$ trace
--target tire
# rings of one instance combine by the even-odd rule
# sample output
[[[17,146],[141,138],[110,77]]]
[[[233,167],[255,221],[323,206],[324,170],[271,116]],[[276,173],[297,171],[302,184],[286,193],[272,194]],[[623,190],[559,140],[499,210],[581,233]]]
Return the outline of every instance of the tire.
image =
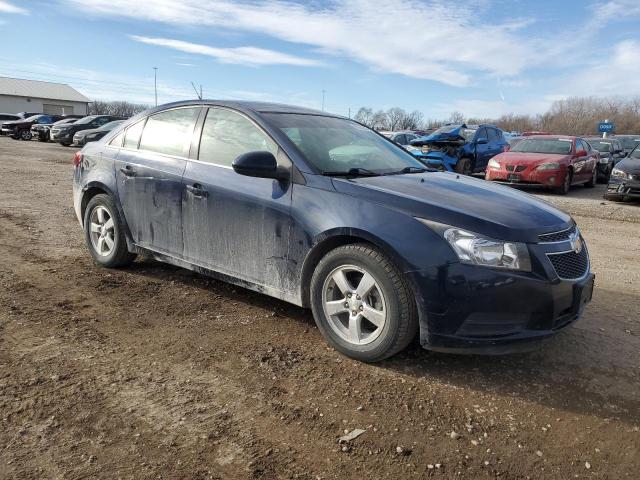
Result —
[[[30,141],[32,137],[30,130],[25,129],[19,132],[19,138],[22,140],[26,141]]]
[[[61,145],[66,147],[70,147],[71,145],[71,143],[64,142],[60,142]]]
[[[369,244],[359,243],[339,247],[329,252],[317,265],[311,280],[311,305],[316,324],[327,342],[337,350],[347,356],[365,362],[381,361],[405,349],[415,337],[418,329],[418,316],[414,298],[405,278],[390,260],[381,252]],[[365,291],[362,282],[374,285]],[[357,295],[358,287],[362,288],[362,296]],[[332,315],[327,312],[329,308],[337,312]]]
[[[595,187],[597,180],[597,168],[594,167],[594,169],[590,180],[583,185],[587,188],[591,188]]]
[[[48,135],[45,136],[44,134],[39,134],[38,139],[38,141],[43,142],[48,142],[49,140]]]
[[[471,161],[469,158],[462,158],[460,159],[459,159],[455,167],[455,171],[460,174],[465,175],[470,175],[472,174],[472,170]]]
[[[565,178],[562,186],[555,188],[554,187],[554,192],[561,195],[567,195],[570,190],[572,182],[573,176],[573,172],[569,170],[568,170],[566,174],[565,173]]]
[[[125,234],[125,227],[114,202],[108,194],[99,194],[90,199],[85,211],[84,222],[85,240],[90,253],[97,263],[108,268],[115,268],[129,265],[137,255],[128,251]],[[103,229],[99,232],[92,229],[92,225],[102,225]],[[111,227],[108,226],[111,220]],[[112,244],[109,245],[109,238]]]

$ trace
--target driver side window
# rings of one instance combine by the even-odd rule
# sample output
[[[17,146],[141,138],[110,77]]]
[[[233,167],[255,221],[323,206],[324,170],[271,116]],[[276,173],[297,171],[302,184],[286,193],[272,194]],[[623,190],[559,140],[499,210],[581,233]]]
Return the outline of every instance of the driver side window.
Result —
[[[203,127],[198,157],[199,161],[230,167],[235,159],[242,154],[253,151],[270,151],[275,157],[278,148],[273,140],[250,120],[244,116],[234,111],[218,108],[209,108]]]

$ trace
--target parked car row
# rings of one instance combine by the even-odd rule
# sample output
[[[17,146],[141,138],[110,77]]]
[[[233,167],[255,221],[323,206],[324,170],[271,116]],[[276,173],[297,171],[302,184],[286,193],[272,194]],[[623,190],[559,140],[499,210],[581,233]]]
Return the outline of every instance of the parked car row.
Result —
[[[59,115],[37,114],[23,112],[19,114],[0,114],[0,134],[9,136],[14,139],[27,141],[33,139],[43,142],[54,141],[65,146],[75,145],[79,146],[100,139],[127,118],[108,115],[93,115],[89,116],[79,115]]]
[[[550,189],[560,194],[567,194],[572,186],[580,184],[590,187],[597,183],[608,183],[619,162],[640,142],[640,136],[618,135],[608,137],[552,135],[544,131],[505,132],[493,125],[448,124],[426,135],[419,136],[413,131],[391,132],[378,132],[408,150],[427,167],[469,175],[483,174],[486,180],[522,187],[534,187]]]

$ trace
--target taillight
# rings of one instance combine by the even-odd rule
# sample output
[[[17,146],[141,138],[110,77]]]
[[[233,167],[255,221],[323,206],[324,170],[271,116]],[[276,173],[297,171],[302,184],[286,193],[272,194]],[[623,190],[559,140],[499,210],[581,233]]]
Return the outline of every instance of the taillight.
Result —
[[[81,163],[83,159],[83,155],[80,150],[79,152],[76,152],[73,160],[74,167],[77,167]]]

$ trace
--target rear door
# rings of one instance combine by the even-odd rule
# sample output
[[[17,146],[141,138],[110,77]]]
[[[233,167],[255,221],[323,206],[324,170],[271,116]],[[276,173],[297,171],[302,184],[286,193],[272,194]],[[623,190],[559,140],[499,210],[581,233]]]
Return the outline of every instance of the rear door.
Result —
[[[207,112],[203,123],[198,153],[188,162],[184,175],[183,214],[185,258],[192,263],[266,287],[274,295],[283,290],[287,265],[292,183],[270,179],[249,177],[237,174],[232,168],[232,163],[237,156],[250,151],[269,151],[276,155],[279,164],[291,168],[291,163],[267,133],[242,113],[222,107],[211,107]]]
[[[201,107],[181,107],[154,114],[133,124],[126,130],[123,145],[115,162],[118,192],[126,220],[135,243],[145,248],[178,257],[183,256],[182,221],[182,175],[184,171],[195,125]]]

